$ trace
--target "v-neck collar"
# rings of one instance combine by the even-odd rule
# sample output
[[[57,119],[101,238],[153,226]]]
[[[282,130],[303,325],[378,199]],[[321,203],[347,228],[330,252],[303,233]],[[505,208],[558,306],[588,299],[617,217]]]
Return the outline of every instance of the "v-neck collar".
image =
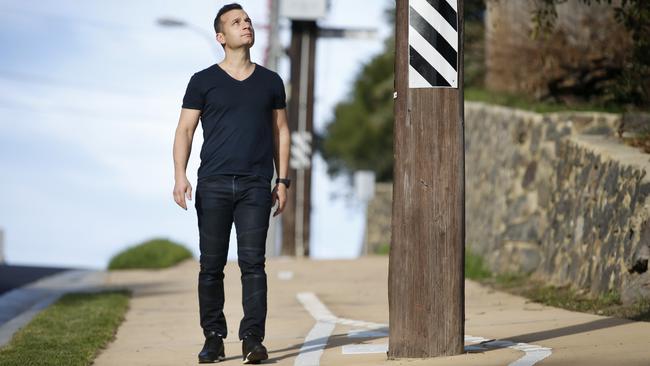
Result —
[[[255,66],[252,73],[246,78],[242,80],[239,80],[233,77],[224,69],[217,63],[215,64],[218,69],[222,72],[229,78],[234,81],[238,83],[243,83],[247,81],[253,77],[253,76],[257,71],[259,65],[257,65],[254,61],[253,63]]]

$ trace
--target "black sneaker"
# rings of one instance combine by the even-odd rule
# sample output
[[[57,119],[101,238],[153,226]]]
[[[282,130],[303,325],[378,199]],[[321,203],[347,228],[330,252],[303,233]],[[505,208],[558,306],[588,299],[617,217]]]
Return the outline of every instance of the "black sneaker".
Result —
[[[198,355],[198,363],[213,363],[225,360],[224,342],[221,335],[211,330],[206,336],[205,342],[203,348]]]
[[[263,340],[259,337],[251,334],[247,336],[243,339],[242,344],[243,364],[259,364],[263,360],[268,359],[268,354],[266,349],[261,342]]]

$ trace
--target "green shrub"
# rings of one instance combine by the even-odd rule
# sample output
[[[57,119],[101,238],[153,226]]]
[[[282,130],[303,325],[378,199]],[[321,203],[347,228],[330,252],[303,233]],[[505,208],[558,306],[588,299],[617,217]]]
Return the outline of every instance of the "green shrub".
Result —
[[[375,247],[375,254],[382,255],[388,255],[390,251],[390,243],[384,243]]]
[[[193,257],[192,253],[185,247],[166,239],[156,238],[126,249],[113,257],[110,261],[108,267],[109,270],[122,269],[143,269],[164,268],[172,266],[186,259]]]
[[[470,249],[466,247],[465,254],[465,277],[469,279],[477,280],[486,278],[491,277],[491,273],[485,264],[482,257],[479,255],[472,253]]]

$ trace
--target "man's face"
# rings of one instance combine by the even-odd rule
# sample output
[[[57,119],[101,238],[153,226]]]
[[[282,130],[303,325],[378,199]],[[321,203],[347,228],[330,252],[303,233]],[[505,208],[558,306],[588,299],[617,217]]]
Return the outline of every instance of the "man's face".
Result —
[[[249,48],[253,46],[255,36],[252,21],[244,10],[239,9],[235,9],[225,13],[220,17],[221,21],[221,32],[217,34],[217,40],[222,44],[227,44],[229,48],[238,48],[244,46]]]

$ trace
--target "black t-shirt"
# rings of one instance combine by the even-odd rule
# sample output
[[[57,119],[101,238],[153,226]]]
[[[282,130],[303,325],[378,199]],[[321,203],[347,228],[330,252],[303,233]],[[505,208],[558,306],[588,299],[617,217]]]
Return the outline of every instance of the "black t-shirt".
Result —
[[[283,81],[277,73],[257,64],[252,74],[242,81],[233,78],[216,64],[196,73],[190,78],[181,107],[201,110],[201,120],[204,139],[200,154],[201,162],[198,172],[198,179],[218,174],[258,175],[271,181],[273,174],[273,148],[272,109],[282,109],[286,107],[286,99]]]

